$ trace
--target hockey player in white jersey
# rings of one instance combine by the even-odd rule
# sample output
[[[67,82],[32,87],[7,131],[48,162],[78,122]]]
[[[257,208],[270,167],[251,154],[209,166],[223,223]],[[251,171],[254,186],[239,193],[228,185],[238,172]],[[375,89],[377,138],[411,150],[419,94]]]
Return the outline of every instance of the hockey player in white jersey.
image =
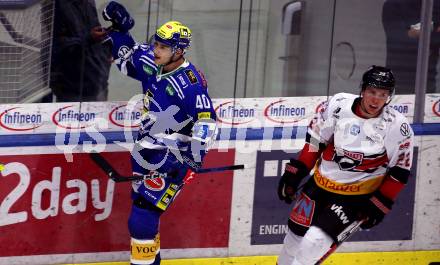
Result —
[[[134,26],[134,21],[122,5],[112,0],[103,11],[103,18],[114,23],[108,32],[108,40],[112,45],[112,54],[118,67],[124,74],[141,81],[144,95],[144,106],[140,129],[132,153],[132,168],[134,174],[147,176],[143,181],[133,182],[132,199],[133,203],[128,225],[131,238],[131,264],[144,264],[159,265],[161,261],[160,252],[159,219],[162,213],[168,208],[193,172],[202,166],[203,159],[211,142],[215,138],[216,118],[211,99],[208,94],[207,83],[202,73],[183,57],[191,43],[191,29],[177,21],[170,21],[162,25],[153,36],[150,43],[136,44],[128,31]]]
[[[413,153],[413,132],[406,118],[388,105],[394,95],[395,81],[391,70],[378,66],[372,66],[363,74],[360,95],[342,93],[334,95],[316,115],[309,125],[305,144],[298,158],[290,160],[279,183],[278,192],[279,198],[288,203],[295,202],[288,221],[289,230],[284,240],[283,247],[278,259],[278,265],[308,265],[315,264],[324,256],[333,243],[338,243],[342,234],[356,222],[364,220],[360,228],[367,229],[379,224],[391,208],[398,194],[408,181]],[[305,184],[300,192],[296,195],[299,182],[313,170],[312,176]]]

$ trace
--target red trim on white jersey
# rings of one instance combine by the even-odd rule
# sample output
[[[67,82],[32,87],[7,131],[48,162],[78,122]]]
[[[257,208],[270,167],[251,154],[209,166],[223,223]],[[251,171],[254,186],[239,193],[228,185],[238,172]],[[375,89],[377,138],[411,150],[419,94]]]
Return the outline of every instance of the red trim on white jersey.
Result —
[[[413,145],[413,133],[406,118],[389,106],[385,106],[382,112],[378,117],[366,119],[360,117],[353,112],[352,107],[358,95],[340,93],[333,96],[323,111],[316,114],[308,130],[310,137],[319,141],[313,145],[321,144],[326,146],[318,164],[319,173],[338,183],[352,183],[376,178],[387,174],[390,168],[397,166],[407,170],[411,168]]]

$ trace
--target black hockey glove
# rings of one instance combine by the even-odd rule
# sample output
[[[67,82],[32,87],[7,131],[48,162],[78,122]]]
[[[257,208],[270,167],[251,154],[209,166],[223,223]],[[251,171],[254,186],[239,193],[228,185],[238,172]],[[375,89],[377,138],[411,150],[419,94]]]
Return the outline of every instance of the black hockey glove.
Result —
[[[102,13],[104,20],[113,22],[112,23],[112,28],[123,33],[125,33],[129,31],[134,26],[135,22],[133,18],[130,15],[124,6],[114,1],[111,1],[104,9]]]
[[[370,198],[364,207],[363,213],[367,219],[362,223],[361,228],[364,229],[369,229],[377,225],[382,221],[384,217],[392,208],[394,202],[390,199],[386,197],[379,191],[375,191]]]
[[[296,192],[297,192],[298,186],[303,178],[308,175],[309,171],[303,162],[295,159],[291,159],[289,163],[286,164],[285,170],[279,182],[278,189],[278,195],[280,200],[284,201],[289,204],[292,203],[294,197]]]

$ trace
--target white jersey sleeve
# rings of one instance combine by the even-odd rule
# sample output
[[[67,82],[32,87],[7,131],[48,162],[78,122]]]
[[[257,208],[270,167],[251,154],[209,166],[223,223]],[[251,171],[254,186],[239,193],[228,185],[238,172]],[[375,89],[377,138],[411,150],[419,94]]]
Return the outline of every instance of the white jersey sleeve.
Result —
[[[391,114],[395,116],[395,120],[389,130],[384,139],[384,143],[387,153],[389,160],[388,168],[395,172],[397,171],[404,175],[408,176],[411,168],[413,156],[414,140],[414,134],[406,118],[399,113],[395,112]],[[399,178],[396,174],[390,173],[395,177]],[[405,183],[406,183],[406,180],[400,180]]]

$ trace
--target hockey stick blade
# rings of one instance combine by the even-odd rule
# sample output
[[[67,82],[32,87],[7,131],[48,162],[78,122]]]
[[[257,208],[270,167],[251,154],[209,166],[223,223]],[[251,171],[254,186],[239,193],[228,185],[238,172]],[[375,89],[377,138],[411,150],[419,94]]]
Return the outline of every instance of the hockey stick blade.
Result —
[[[109,177],[116,182],[134,181],[139,180],[143,180],[145,176],[138,175],[132,176],[121,176],[105,159],[100,153],[94,152],[89,153],[91,158],[106,174]],[[195,173],[199,174],[217,172],[225,171],[230,170],[234,170],[245,169],[245,165],[244,164],[240,165],[225,166],[212,168],[202,168],[195,171]]]

